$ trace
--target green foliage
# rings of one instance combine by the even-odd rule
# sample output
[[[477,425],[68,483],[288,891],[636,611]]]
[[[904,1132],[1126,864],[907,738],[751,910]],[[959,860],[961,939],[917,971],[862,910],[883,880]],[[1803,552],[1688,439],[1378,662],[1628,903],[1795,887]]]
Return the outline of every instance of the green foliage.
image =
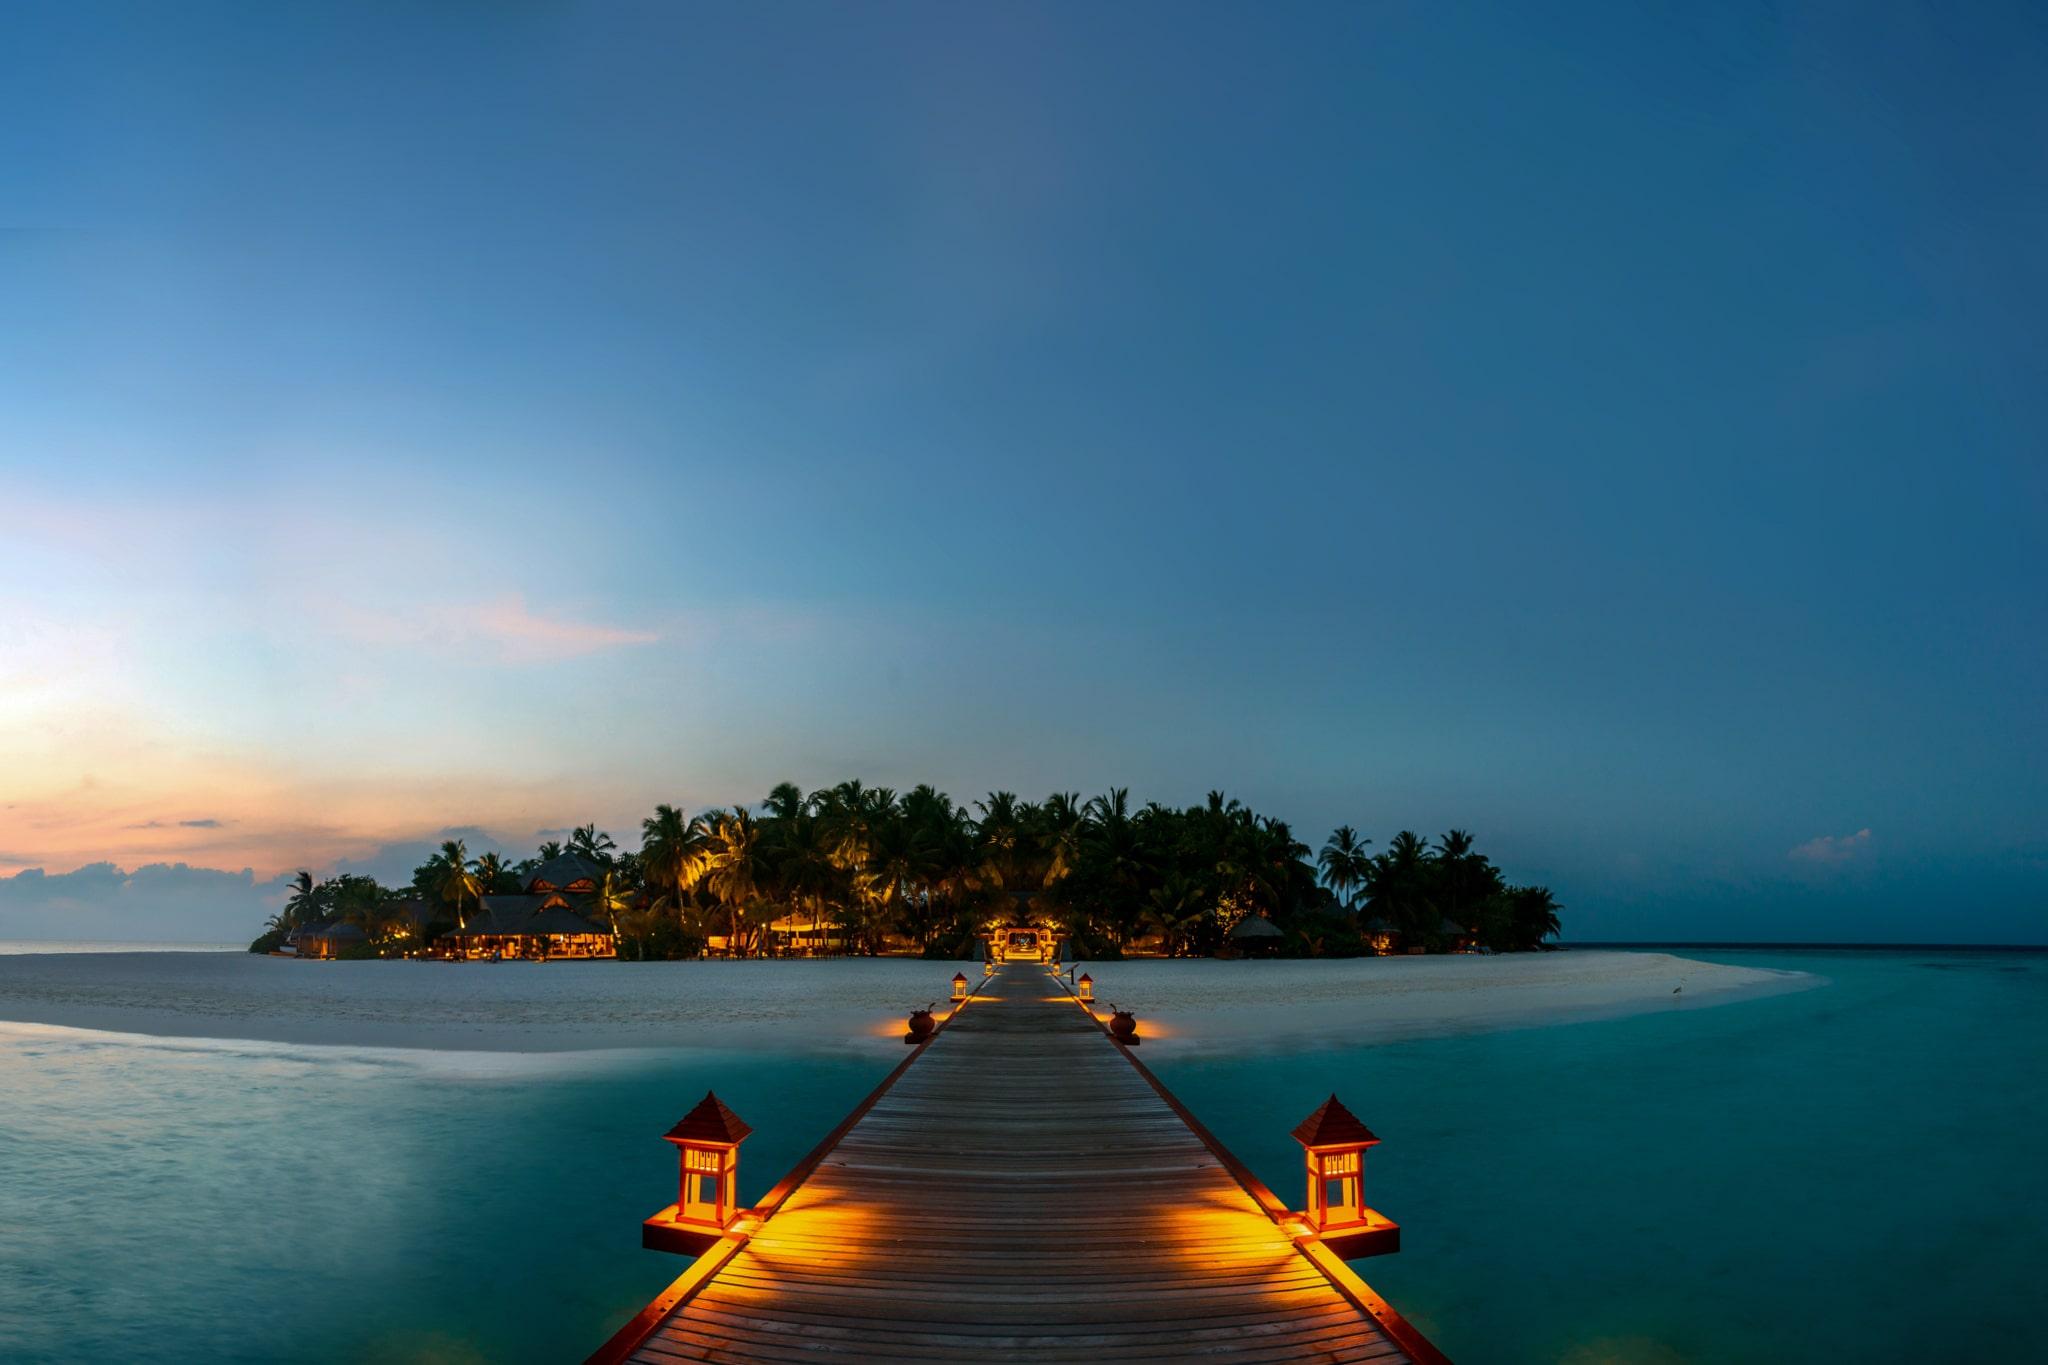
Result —
[[[287,930],[281,928],[271,928],[250,943],[248,951],[253,954],[267,954],[281,950]]]
[[[1262,916],[1281,931],[1269,951],[1296,956],[1347,956],[1368,951],[1366,927],[1382,921],[1409,944],[1439,951],[1469,941],[1500,951],[1533,949],[1558,931],[1559,908],[1547,888],[1510,886],[1464,831],[1447,831],[1434,845],[1404,830],[1375,855],[1355,828],[1340,825],[1314,856],[1284,821],[1259,814],[1217,791],[1193,807],[1133,806],[1127,788],[1088,798],[1062,792],[1035,803],[998,790],[964,807],[927,784],[903,793],[850,781],[808,793],[780,783],[758,809],[709,810],[695,817],[664,803],[642,823],[640,850],[628,853],[592,823],[576,828],[566,847],[602,868],[602,883],[578,909],[615,930],[621,961],[699,956],[713,937],[733,956],[789,952],[801,941],[829,940],[835,952],[913,951],[935,959],[974,955],[979,934],[1005,924],[1048,924],[1066,936],[1078,958],[1109,961],[1132,951],[1198,956],[1236,950],[1230,931],[1248,916]],[[389,892],[355,875],[317,882],[304,872],[258,945],[274,945],[294,928],[343,917],[362,924],[371,943],[417,945],[476,911],[484,895],[517,892],[530,870],[565,850],[550,842],[516,865],[491,852],[471,860],[461,841],[449,841],[412,875],[413,894],[439,911],[440,924],[399,920]]]

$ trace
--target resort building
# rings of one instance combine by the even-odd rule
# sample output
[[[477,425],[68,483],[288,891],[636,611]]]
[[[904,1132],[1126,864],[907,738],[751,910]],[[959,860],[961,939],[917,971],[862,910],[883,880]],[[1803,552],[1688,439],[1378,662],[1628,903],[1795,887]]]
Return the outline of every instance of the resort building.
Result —
[[[1363,922],[1361,932],[1366,945],[1375,955],[1389,955],[1399,951],[1400,934],[1391,923],[1382,917],[1375,916]]]
[[[441,906],[414,897],[385,901],[380,906],[379,917],[387,943],[395,944],[408,956],[414,956],[425,950],[430,943],[434,921],[447,913]]]
[[[463,924],[442,934],[434,943],[433,956],[457,960],[512,959],[533,960],[607,958],[616,956],[616,939],[611,927],[591,921],[578,910],[572,899],[595,892],[602,869],[573,852],[547,861],[528,874],[525,894],[485,895]]]
[[[1263,915],[1248,914],[1231,928],[1228,937],[1230,949],[1247,956],[1270,955],[1277,951],[1286,938],[1283,931]]]
[[[770,951],[781,956],[819,956],[849,950],[846,930],[834,922],[834,918],[804,913],[791,913],[777,918],[768,926]],[[714,936],[709,946],[714,950],[725,946],[725,936]]]
[[[334,959],[350,948],[367,942],[367,935],[362,926],[351,921],[338,919],[300,930],[293,942],[299,957],[319,959]]]

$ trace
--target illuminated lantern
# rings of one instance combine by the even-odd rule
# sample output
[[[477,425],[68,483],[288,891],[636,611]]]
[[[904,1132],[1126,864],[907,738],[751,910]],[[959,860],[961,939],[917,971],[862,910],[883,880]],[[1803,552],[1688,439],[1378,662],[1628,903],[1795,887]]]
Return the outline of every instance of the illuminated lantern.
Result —
[[[990,976],[995,973],[997,964],[992,958],[983,960],[984,976]]]
[[[1399,1250],[1399,1226],[1366,1205],[1363,1196],[1363,1167],[1366,1149],[1381,1140],[1333,1095],[1291,1132],[1293,1137],[1305,1147],[1307,1183],[1306,1224],[1340,1255],[1355,1257]]]
[[[952,1001],[964,1001],[967,996],[968,978],[962,973],[957,973],[952,980]]]
[[[1094,998],[1094,985],[1092,976],[1083,972],[1076,983],[1078,999],[1083,1003],[1091,1003]]]
[[[677,1203],[643,1223],[643,1247],[696,1254],[717,1241],[738,1215],[737,1182],[738,1146],[753,1130],[709,1091],[703,1100],[663,1136],[678,1148],[680,1173]]]

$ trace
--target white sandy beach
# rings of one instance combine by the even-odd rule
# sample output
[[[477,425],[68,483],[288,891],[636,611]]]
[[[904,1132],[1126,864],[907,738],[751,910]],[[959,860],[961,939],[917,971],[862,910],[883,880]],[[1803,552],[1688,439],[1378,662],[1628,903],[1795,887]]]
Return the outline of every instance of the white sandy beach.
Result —
[[[1255,962],[1183,961],[1086,964],[1100,1010],[1112,1003],[1136,1012],[1144,1035],[1174,1051],[1238,1052],[1280,1046],[1352,1045],[1493,1029],[1566,1023],[1654,1010],[1707,1007],[1824,983],[1814,975],[1703,962],[1655,951],[1577,950],[1557,953]]]
[[[528,1052],[711,1046],[830,1052],[888,1052],[909,1009],[944,998],[955,970],[979,977],[976,965],[896,959],[663,963],[313,963],[231,953],[99,953],[0,956],[0,1020],[171,1037],[204,1037],[337,1046]],[[1230,1052],[1362,1042],[1554,1023],[1655,1009],[1695,1008],[1818,983],[1812,976],[1699,962],[1665,953],[1590,950],[1529,955],[1252,962],[1193,960],[1082,964],[1096,981],[1096,1000],[1132,1007],[1159,1049]]]

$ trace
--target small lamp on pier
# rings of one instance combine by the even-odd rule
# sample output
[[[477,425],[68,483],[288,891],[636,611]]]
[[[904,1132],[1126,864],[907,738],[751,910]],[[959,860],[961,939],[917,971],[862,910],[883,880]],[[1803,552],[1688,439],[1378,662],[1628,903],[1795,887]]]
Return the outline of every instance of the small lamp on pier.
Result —
[[[951,999],[956,1002],[965,1000],[967,996],[968,978],[962,973],[957,973],[952,979],[952,992]]]
[[[1291,1133],[1305,1148],[1307,1181],[1306,1225],[1339,1256],[1353,1258],[1399,1250],[1399,1226],[1365,1204],[1363,1196],[1363,1167],[1366,1149],[1381,1140],[1333,1095]]]
[[[1078,1000],[1085,1004],[1093,1003],[1094,995],[1094,983],[1091,975],[1084,973],[1076,981],[1076,991]]]
[[[643,1247],[696,1255],[717,1241],[739,1214],[737,1191],[738,1146],[753,1130],[711,1092],[664,1136],[678,1148],[680,1173],[677,1203],[643,1222]]]

